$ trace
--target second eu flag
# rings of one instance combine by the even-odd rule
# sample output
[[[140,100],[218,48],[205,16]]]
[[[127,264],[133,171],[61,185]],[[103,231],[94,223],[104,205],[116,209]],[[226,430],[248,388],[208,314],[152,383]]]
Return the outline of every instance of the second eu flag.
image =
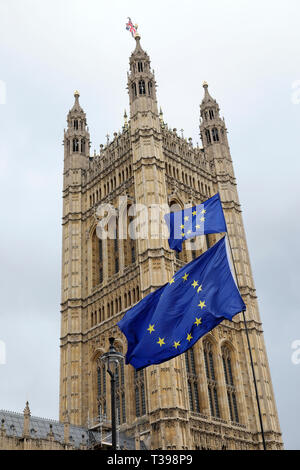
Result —
[[[225,319],[232,320],[233,316],[242,311],[246,308],[232,275],[228,259],[225,241],[225,237],[198,258],[181,268],[167,284],[147,296],[125,314],[118,326],[127,338],[128,348],[125,360],[137,369],[154,364],[159,364],[181,354],[191,347],[204,335]]]
[[[179,252],[182,250],[182,244],[184,240],[197,236],[212,233],[218,233],[227,232],[226,224],[220,199],[219,192],[212,197],[201,204],[182,210],[166,214],[165,219],[168,226],[170,235],[169,240],[169,244],[170,248]]]

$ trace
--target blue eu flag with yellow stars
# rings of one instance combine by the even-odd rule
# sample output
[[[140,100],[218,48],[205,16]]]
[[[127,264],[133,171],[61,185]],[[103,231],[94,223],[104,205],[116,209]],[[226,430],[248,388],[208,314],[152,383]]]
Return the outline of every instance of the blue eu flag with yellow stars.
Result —
[[[220,233],[227,232],[227,228],[221,203],[219,193],[218,193],[201,204],[178,211],[169,213],[164,216],[169,229],[170,236],[168,241],[170,248],[179,252],[182,250],[182,244],[184,240],[197,236],[212,233]]]
[[[127,338],[128,348],[125,361],[138,369],[154,364],[159,364],[181,354],[191,347],[204,335],[210,331],[225,319],[232,320],[233,316],[242,311],[246,308],[233,277],[228,259],[225,236],[221,240],[203,254],[179,270],[168,283],[154,292],[148,295],[126,313],[118,325],[121,330]]]

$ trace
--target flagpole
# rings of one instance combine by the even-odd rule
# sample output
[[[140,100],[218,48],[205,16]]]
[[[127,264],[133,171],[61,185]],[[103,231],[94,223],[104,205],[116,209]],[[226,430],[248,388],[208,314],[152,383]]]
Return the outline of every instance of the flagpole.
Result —
[[[251,349],[247,323],[246,324],[245,310],[242,311],[243,317],[243,318],[246,334],[248,347],[250,358],[251,367],[253,376],[255,391],[258,410],[260,425],[263,444],[263,450],[266,450],[266,446],[264,432],[262,417],[259,398],[257,384],[256,377],[253,360]],[[234,269],[236,280],[238,287],[239,287],[238,277],[233,256],[233,253],[229,237],[227,234],[227,238],[229,245],[231,254],[232,262]]]

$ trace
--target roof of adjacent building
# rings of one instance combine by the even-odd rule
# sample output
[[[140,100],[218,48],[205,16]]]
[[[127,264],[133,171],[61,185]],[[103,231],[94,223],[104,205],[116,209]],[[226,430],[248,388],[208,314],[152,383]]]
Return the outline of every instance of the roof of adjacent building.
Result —
[[[51,430],[55,441],[62,443],[64,442],[64,423],[52,419],[30,416],[30,426],[29,428],[31,439],[47,439],[49,436]],[[70,444],[77,448],[81,445],[87,445],[89,448],[96,444],[101,444],[101,433],[94,430],[88,430],[87,428],[70,424],[70,435],[69,440]],[[24,420],[24,414],[5,410],[0,410],[0,424],[4,419],[4,425],[7,436],[20,438],[23,436]],[[119,432],[119,445],[121,449],[124,448],[131,450],[135,450],[135,439],[127,436],[124,432]],[[104,435],[103,433],[102,444],[111,445],[111,433]],[[141,449],[146,449],[145,445],[141,441]]]

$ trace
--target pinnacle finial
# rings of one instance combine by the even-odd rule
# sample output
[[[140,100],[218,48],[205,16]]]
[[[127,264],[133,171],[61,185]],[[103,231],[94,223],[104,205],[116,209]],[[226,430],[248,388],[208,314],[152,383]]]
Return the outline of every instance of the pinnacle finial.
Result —
[[[78,90],[76,90],[75,89],[74,94],[75,99],[76,97],[79,98],[80,94]]]
[[[203,83],[203,88],[208,88],[208,84],[205,80]]]
[[[24,415],[29,415],[30,417],[30,412],[29,403],[30,402],[26,401],[26,405],[24,411]]]

